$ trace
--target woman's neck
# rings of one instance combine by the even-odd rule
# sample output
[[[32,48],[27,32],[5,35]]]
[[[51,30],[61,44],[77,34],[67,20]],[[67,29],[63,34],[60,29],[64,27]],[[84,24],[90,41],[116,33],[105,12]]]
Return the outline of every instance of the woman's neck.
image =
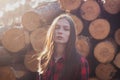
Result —
[[[56,46],[55,53],[55,57],[62,57],[63,56],[65,52],[65,47],[67,47],[63,44],[57,44]]]

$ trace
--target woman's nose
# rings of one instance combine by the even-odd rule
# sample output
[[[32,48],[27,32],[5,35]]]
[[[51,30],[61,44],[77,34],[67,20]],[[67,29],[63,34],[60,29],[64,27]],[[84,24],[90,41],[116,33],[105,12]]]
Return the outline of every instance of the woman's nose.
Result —
[[[62,31],[58,31],[58,34],[62,34]]]
[[[58,34],[62,34],[63,32],[62,28],[61,27],[58,31]]]

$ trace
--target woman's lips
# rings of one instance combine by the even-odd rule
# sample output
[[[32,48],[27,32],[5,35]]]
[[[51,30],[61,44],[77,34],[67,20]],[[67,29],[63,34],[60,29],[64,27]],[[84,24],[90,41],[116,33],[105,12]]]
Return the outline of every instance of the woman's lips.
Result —
[[[61,40],[63,37],[61,36],[57,36],[57,39]]]

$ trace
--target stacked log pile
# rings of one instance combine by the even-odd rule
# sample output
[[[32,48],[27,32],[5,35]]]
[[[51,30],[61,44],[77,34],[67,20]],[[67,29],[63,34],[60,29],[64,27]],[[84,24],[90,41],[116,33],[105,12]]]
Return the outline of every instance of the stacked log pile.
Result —
[[[120,54],[120,4],[120,0],[67,0],[59,0],[59,3],[58,1],[50,3],[46,3],[39,6],[34,9],[23,14],[21,18],[21,23],[19,23],[23,25],[18,28],[14,27],[1,32],[0,36],[0,44],[1,42],[0,55],[4,56],[0,58],[0,68],[1,66],[0,72],[6,72],[6,68],[9,69],[9,74],[13,76],[11,80],[34,80],[33,77],[35,76],[30,76],[32,71],[33,72],[37,72],[39,66],[36,61],[37,61],[36,58],[43,49],[45,40],[45,36],[50,25],[54,18],[63,13],[68,13],[73,19],[75,23],[76,33],[77,38],[76,43],[76,47],[79,53],[87,59],[89,63],[90,67],[90,80],[111,80],[120,79],[120,60],[119,62]],[[8,73],[2,75],[0,78],[1,79],[6,75],[8,75]],[[2,80],[9,80],[6,78]],[[5,68],[5,70],[4,71],[1,69]]]
[[[45,37],[50,24],[51,24],[52,20],[57,16],[63,12],[60,8],[60,6],[56,0],[55,2],[42,4],[37,7],[34,9],[24,13],[25,14],[21,15],[21,23],[19,23],[19,26],[14,25],[13,27],[9,27],[6,29],[1,29],[0,33],[0,45],[1,43],[0,52],[0,74],[0,80],[35,80],[36,78],[35,74],[33,73],[36,73],[38,69],[36,59],[37,55],[36,54],[40,52],[43,48],[45,40]]]
[[[76,25],[77,37],[76,46],[79,52],[81,52],[81,56],[82,55],[87,58],[90,65],[90,80],[109,80],[120,79],[119,74],[120,74],[119,61],[118,61],[120,49],[120,43],[119,45],[120,39],[120,22],[119,24],[120,16],[120,1],[118,0],[58,0],[60,1],[61,9],[73,16],[75,16],[76,19],[73,18],[74,21]]]

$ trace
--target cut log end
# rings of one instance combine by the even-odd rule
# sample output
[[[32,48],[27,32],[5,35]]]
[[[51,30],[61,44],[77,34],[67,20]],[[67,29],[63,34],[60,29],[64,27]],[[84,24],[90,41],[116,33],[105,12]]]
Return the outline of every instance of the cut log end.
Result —
[[[91,80],[100,80],[95,77],[88,79]]]
[[[40,65],[40,61],[38,59],[38,54],[37,54],[33,51],[26,53],[24,61],[25,66],[29,71],[36,72],[39,70],[40,66],[38,65]]]
[[[109,13],[112,14],[116,14],[120,12],[120,0],[105,0],[105,3],[103,5],[104,9]]]
[[[76,42],[76,46],[78,51],[82,56],[87,57],[89,53],[90,47],[90,43],[88,38],[84,36],[79,36],[77,41]]]
[[[82,18],[89,21],[96,19],[99,15],[100,13],[100,8],[97,2],[93,0],[89,0],[85,2],[84,2],[81,7],[80,9],[81,11],[80,10]]]
[[[115,58],[115,60],[113,61],[115,65],[119,68],[120,68],[120,59],[119,61],[120,57],[120,51]]]
[[[116,43],[119,45],[120,45],[120,29],[118,29],[115,33],[115,37],[114,35]]]
[[[103,39],[107,37],[110,31],[110,25],[108,21],[104,19],[96,19],[96,20],[91,22],[89,28],[89,32],[92,36],[94,38],[99,40]]]
[[[59,0],[60,4],[62,9],[66,11],[66,10],[69,11],[77,9],[80,5],[82,0]]]
[[[76,16],[71,14],[71,16],[75,24],[76,34],[78,35],[82,32],[83,28],[83,23],[81,19],[80,19]]]
[[[111,64],[99,64],[96,68],[95,72],[97,77],[101,80],[110,80],[115,76],[116,70]]]
[[[32,46],[35,51],[40,52],[42,50],[43,50],[44,45],[45,41],[46,34],[47,32],[47,28],[40,28],[35,30],[31,33],[30,38]]]
[[[9,67],[0,67],[0,80],[16,80],[16,77],[14,73],[11,68],[12,67],[7,66]]]
[[[112,61],[115,55],[116,50],[115,47],[112,42],[108,41],[105,41],[98,43],[95,48],[94,51],[94,55],[97,60],[102,63],[107,63]]]
[[[38,15],[37,13],[33,11],[28,11],[30,12],[26,12],[22,17],[22,24],[25,29],[29,31],[32,31],[41,26],[40,19],[39,13]]]
[[[11,28],[13,29],[9,29],[8,32],[7,30],[3,36],[2,41],[3,46],[9,51],[12,52],[17,52],[21,50],[25,47],[25,35],[23,30],[21,29],[15,28]]]

